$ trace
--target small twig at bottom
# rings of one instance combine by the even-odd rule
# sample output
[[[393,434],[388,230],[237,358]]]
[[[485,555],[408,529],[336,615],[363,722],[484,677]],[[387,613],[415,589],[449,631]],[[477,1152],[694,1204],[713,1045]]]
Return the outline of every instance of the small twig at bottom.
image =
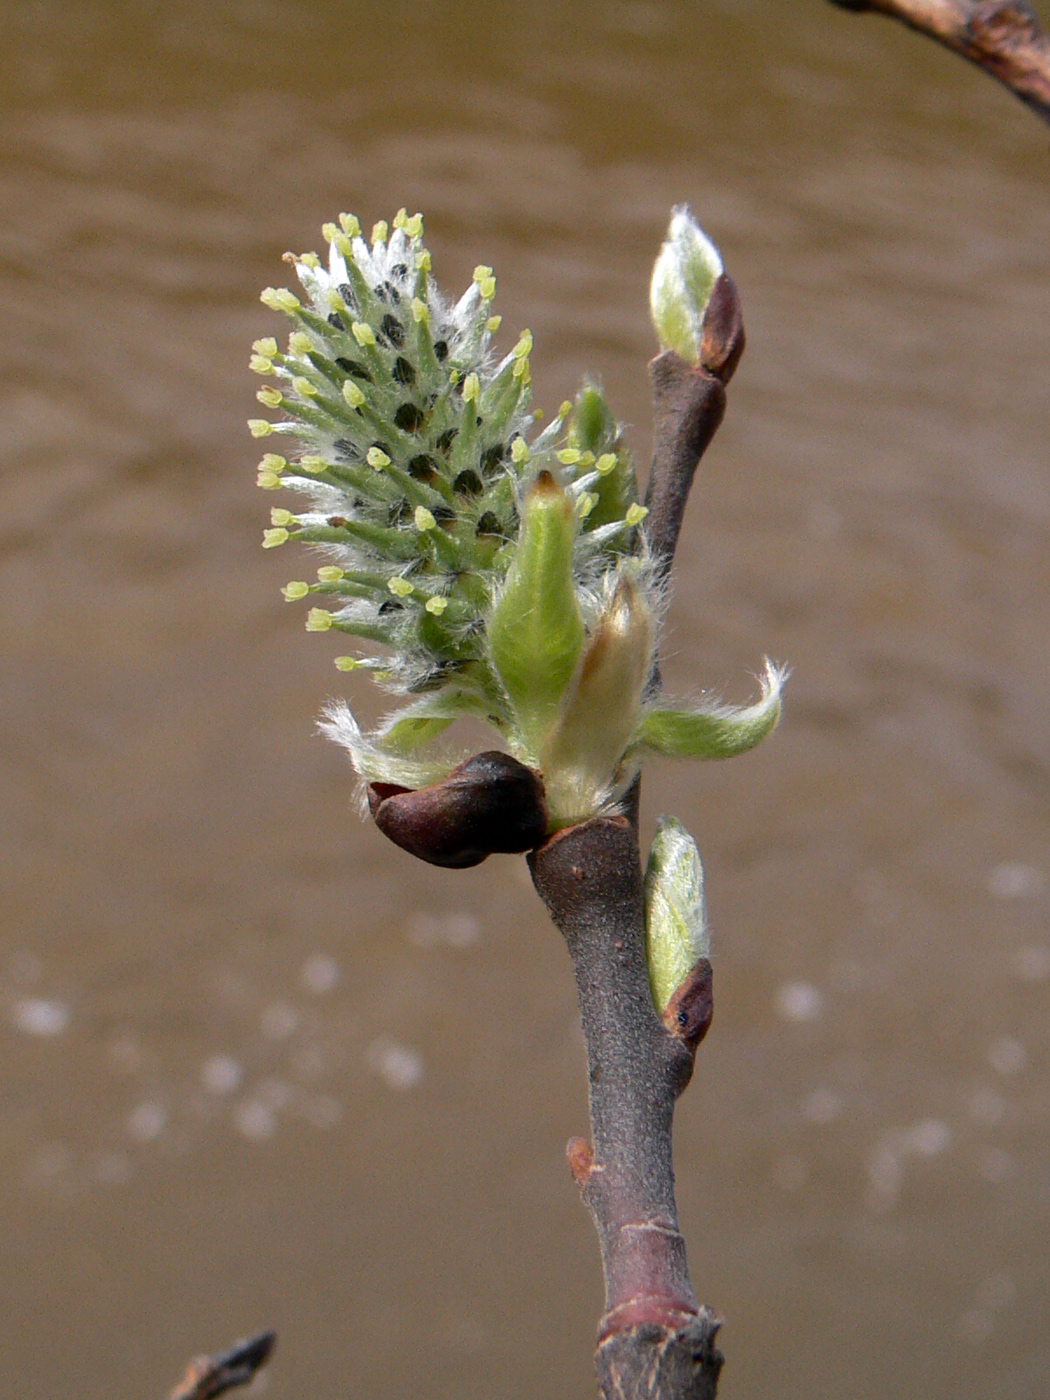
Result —
[[[213,1400],[227,1391],[250,1383],[272,1355],[276,1341],[276,1332],[265,1331],[238,1343],[226,1351],[215,1355],[196,1358],[191,1361],[183,1378],[171,1394],[170,1400]]]

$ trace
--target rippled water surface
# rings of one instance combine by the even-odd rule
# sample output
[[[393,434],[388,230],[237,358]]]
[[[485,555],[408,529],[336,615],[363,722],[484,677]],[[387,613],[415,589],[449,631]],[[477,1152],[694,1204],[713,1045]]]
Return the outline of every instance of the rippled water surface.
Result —
[[[750,338],[723,430],[705,463],[683,544],[666,669],[671,686],[743,696],[764,651],[793,664],[788,713],[777,737],[747,759],[648,777],[644,811],[679,813],[703,848],[716,941],[717,1016],[677,1130],[678,1185],[699,1293],[726,1314],[724,1397],[1036,1397],[1046,1393],[1050,1280],[1050,815],[1050,151],[1044,127],[992,83],[907,32],[818,3],[261,3],[37,3],[3,7],[0,149],[2,364],[3,933],[0,948],[0,1307],[5,1391],[78,1400],[160,1397],[191,1354],[268,1324],[282,1333],[270,1396],[587,1397],[600,1292],[596,1249],[561,1153],[586,1120],[582,1061],[567,960],[516,859],[455,875],[412,863],[351,814],[349,771],[312,728],[324,696],[343,692],[375,714],[366,682],[334,672],[335,642],[308,635],[277,589],[303,561],[257,548],[273,497],[255,491],[249,341],[276,328],[256,294],[282,277],[281,252],[318,246],[320,222],[349,207],[369,223],[405,205],[425,210],[438,278],[454,290],[481,260],[496,266],[506,327],[532,327],[537,401],[554,407],[587,369],[600,374],[644,461],[648,438],[646,280],[671,204],[688,199],[721,246],[742,290]]]

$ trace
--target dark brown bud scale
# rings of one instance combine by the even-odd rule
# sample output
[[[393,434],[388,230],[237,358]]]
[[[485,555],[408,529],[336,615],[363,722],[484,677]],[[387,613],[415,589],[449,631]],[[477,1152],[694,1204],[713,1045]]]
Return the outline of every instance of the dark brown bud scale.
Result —
[[[479,864],[493,853],[521,853],[535,848],[546,837],[548,820],[542,782],[536,773],[507,754],[489,750],[475,755],[456,768],[445,781],[414,791],[391,784],[369,784],[369,807],[377,826],[392,842],[426,862],[449,868],[465,868]]]

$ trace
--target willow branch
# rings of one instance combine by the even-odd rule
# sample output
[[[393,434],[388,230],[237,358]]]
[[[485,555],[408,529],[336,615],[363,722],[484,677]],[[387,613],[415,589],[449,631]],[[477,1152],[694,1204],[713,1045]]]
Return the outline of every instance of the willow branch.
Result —
[[[171,1393],[170,1400],[213,1400],[227,1391],[250,1383],[272,1355],[277,1335],[270,1330],[238,1343],[224,1352],[211,1356],[198,1357],[191,1361],[183,1378]]]
[[[646,964],[644,899],[637,831],[637,784],[624,817],[598,817],[558,833],[528,857],[535,886],[566,942],[573,966],[587,1051],[591,1142],[575,1137],[568,1146],[569,1163],[598,1234],[605,1282],[605,1307],[599,1327],[596,1365],[605,1400],[714,1400],[723,1357],[714,1342],[721,1320],[696,1301],[675,1203],[672,1149],[673,1105],[691,1078],[696,1050],[709,1024],[713,1007],[710,963],[702,958],[678,989],[661,1019],[654,1007]],[[654,454],[646,501],[648,543],[658,577],[669,575],[697,465],[723,418],[727,384],[745,346],[739,299],[732,281],[722,274],[706,313],[699,367],[667,351],[649,365],[654,395]]]
[[[931,37],[984,70],[1010,90],[1045,121],[1050,124],[1050,39],[1027,0],[830,0],[834,5],[857,12],[874,11],[900,20],[909,27]]]
[[[534,884],[565,939],[573,964],[588,1056],[592,1143],[573,1138],[568,1147],[569,1163],[598,1233],[606,1288],[605,1309],[599,1328],[596,1364],[606,1399],[712,1400],[723,1358],[714,1343],[720,1323],[711,1310],[700,1307],[692,1287],[675,1203],[672,1158],[673,1104],[691,1078],[695,1049],[711,1018],[710,964],[701,959],[665,1025],[654,1008],[646,968],[643,895],[637,835],[629,819],[600,817],[562,831],[529,857]]]

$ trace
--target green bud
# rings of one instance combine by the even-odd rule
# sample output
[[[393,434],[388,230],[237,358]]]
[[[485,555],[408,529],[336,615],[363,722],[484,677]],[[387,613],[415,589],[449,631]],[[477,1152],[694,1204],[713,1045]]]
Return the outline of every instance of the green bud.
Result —
[[[645,877],[646,950],[651,991],[657,1011],[662,1014],[675,992],[700,958],[710,955],[710,940],[706,922],[702,866],[697,846],[683,825],[674,817],[660,817],[649,857]]]
[[[761,697],[754,705],[742,707],[713,704],[704,709],[655,709],[646,714],[638,731],[638,742],[649,750],[671,757],[716,758],[730,757],[753,748],[776,727],[781,713],[783,684],[786,673],[768,661],[761,682]]]
[[[656,625],[643,595],[629,575],[624,575],[590,638],[552,734],[540,757],[552,821],[561,826],[582,818],[594,811],[610,794],[618,769],[638,724],[642,694],[651,669]]]
[[[577,526],[570,500],[549,472],[541,472],[524,504],[519,545],[504,588],[496,604],[489,623],[490,654],[517,716],[521,737],[534,755],[555,717],[563,693],[574,672],[583,641],[584,629],[573,585],[573,546]]]
[[[716,281],[723,271],[721,255],[692,217],[686,205],[674,209],[667,236],[653,270],[650,292],[650,308],[653,325],[662,349],[674,351],[690,365],[699,365],[704,315]]]

